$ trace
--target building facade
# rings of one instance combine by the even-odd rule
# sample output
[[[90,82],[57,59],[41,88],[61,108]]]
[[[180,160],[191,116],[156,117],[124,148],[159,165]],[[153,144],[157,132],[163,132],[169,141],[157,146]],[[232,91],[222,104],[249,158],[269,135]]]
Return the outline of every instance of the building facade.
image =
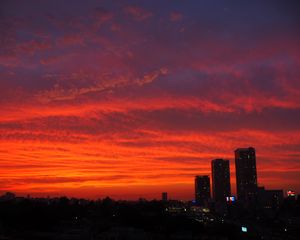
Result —
[[[258,206],[265,209],[277,210],[280,206],[282,203],[284,199],[283,190],[268,190],[263,187],[258,187],[257,195],[258,201]]]
[[[237,194],[238,200],[245,201],[251,201],[255,199],[256,199],[257,193],[257,180],[256,157],[256,153],[254,148],[250,147],[248,148],[240,148],[235,150],[235,162],[236,174]]]
[[[224,202],[226,201],[226,197],[230,197],[231,196],[230,175],[230,171],[229,160],[219,159],[214,159],[216,160],[212,160],[211,164],[212,178],[212,187],[213,199],[217,202]]]
[[[166,201],[164,202],[168,201],[168,196],[167,192],[162,192],[162,201]]]
[[[202,205],[203,205],[207,204],[210,198],[210,180],[209,176],[205,175],[203,176],[196,176],[195,179],[195,199],[197,204]]]

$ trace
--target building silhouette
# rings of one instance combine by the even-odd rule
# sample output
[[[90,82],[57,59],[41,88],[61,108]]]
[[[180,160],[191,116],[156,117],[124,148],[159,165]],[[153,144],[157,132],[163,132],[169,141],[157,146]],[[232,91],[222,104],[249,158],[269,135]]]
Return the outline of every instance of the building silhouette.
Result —
[[[210,180],[209,176],[205,175],[201,176],[196,176],[195,179],[195,199],[197,204],[201,205],[205,205],[207,204],[209,199],[210,199]]]
[[[257,191],[257,179],[256,160],[256,156],[255,149],[251,147],[247,148],[239,148],[235,150],[235,160],[236,176],[237,192],[237,196],[239,200],[244,201],[251,201],[255,199],[256,199]]]
[[[258,187],[257,193],[258,199],[258,206],[261,207],[265,209],[269,209],[276,210],[279,208],[282,203],[284,199],[283,190],[268,190],[263,187]]]
[[[211,164],[212,178],[212,187],[213,199],[217,202],[224,202],[226,201],[226,197],[228,197],[231,195],[230,178],[230,173],[229,160],[219,159],[214,159],[216,160],[212,160]]]
[[[168,196],[167,192],[162,192],[162,201],[166,202],[167,200],[168,202]]]

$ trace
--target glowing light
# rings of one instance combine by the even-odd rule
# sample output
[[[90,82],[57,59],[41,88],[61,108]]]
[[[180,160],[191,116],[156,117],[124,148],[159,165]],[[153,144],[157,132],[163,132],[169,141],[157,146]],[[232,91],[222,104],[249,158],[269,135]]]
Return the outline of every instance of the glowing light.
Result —
[[[236,200],[234,196],[229,196],[231,197],[226,197],[226,201],[229,202],[235,202]]]
[[[289,190],[287,192],[287,196],[290,197],[295,197],[296,194],[295,191]]]

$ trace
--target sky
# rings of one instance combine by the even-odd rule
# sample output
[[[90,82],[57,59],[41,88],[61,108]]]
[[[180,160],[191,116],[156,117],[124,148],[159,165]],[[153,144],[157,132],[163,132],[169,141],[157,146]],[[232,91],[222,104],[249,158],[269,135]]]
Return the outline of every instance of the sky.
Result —
[[[0,0],[0,193],[11,191],[20,195],[85,197],[93,199],[108,196],[117,199],[160,198],[161,192],[168,192],[171,199],[194,199],[194,175],[211,174],[211,159],[222,158],[230,160],[232,190],[235,195],[234,149],[241,147],[256,147],[258,184],[269,189],[292,189],[300,192],[300,5],[298,0],[255,0],[251,1],[203,0],[104,1],[100,0]]]

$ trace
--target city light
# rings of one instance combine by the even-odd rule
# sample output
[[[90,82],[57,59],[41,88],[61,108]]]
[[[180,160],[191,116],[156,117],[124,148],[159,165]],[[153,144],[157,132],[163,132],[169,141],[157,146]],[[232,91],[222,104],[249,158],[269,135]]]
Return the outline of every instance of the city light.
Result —
[[[287,191],[287,196],[290,197],[295,197],[296,193],[294,192],[296,191],[290,190]]]
[[[226,197],[226,201],[229,202],[235,202],[236,200],[237,199],[233,196],[229,196],[231,197]]]

